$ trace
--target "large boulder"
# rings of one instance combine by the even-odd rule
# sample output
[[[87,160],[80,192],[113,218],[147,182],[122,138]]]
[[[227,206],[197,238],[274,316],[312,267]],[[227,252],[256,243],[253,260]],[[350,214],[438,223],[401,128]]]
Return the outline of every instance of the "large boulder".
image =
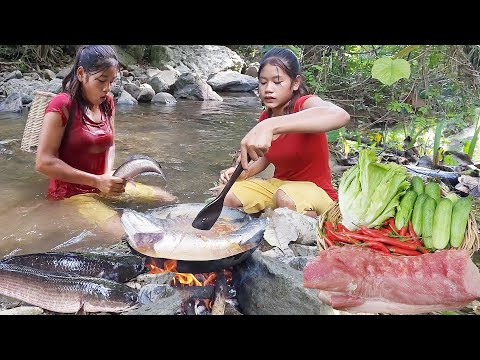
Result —
[[[192,72],[205,79],[211,75],[222,71],[231,70],[239,72],[244,67],[245,63],[237,53],[225,46],[211,45],[153,45],[151,49],[151,64],[161,69],[165,69],[167,65],[171,66],[181,73]]]

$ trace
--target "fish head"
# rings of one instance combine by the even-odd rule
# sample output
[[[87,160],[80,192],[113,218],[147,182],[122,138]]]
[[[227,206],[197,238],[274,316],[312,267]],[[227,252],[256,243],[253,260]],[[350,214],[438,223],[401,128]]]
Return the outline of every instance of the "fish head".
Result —
[[[159,246],[162,247],[162,241],[165,237],[165,232],[157,232],[153,233],[137,233],[133,239],[131,240],[130,245],[138,252],[151,257],[158,257],[156,250]]]
[[[127,234],[127,240],[131,247],[140,253],[148,256],[152,255],[149,249],[153,248],[155,243],[162,240],[165,235],[165,231],[159,220],[155,222],[152,219],[137,211],[125,209],[121,217],[121,222]]]
[[[131,288],[125,284],[110,280],[101,278],[90,278],[86,277],[85,280],[89,285],[88,290],[80,299],[80,305],[84,304],[84,309],[87,313],[94,312],[108,312],[119,313],[134,309],[139,306],[139,294],[138,290]]]
[[[141,274],[147,271],[145,264],[145,257],[141,256],[133,255],[127,255],[119,258],[115,263],[114,262],[112,276],[108,279],[120,282],[125,282],[132,279]]]
[[[123,284],[118,284],[118,286],[114,286],[110,289],[108,298],[111,304],[112,309],[115,309],[116,312],[123,312],[135,309],[139,306],[139,302],[138,291],[135,290]]]

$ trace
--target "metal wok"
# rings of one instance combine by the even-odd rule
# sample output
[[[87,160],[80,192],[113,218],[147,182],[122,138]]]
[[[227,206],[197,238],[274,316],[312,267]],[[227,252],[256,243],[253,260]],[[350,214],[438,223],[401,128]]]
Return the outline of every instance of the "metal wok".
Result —
[[[195,274],[207,272],[216,272],[226,268],[229,268],[239,264],[246,260],[258,247],[258,246],[239,254],[225,258],[221,259],[212,260],[204,261],[193,261],[177,260],[176,267],[176,272],[183,273],[191,273]],[[137,252],[137,251],[129,246],[134,254],[148,258],[149,257]],[[175,260],[173,259],[162,259],[154,258],[157,260]]]
[[[149,258],[155,259],[155,262],[162,264],[162,260],[176,260],[176,271],[183,273],[192,273],[215,272],[227,268],[232,267],[245,261],[258,247],[263,239],[263,231],[257,233],[248,241],[252,246],[246,250],[233,255],[216,259],[200,260],[184,260],[177,258],[168,258],[160,256],[151,255],[133,247],[131,243],[127,241],[128,245],[133,253]],[[154,209],[146,213],[148,216],[159,219],[170,219],[178,217],[190,217],[193,219],[204,206],[202,203],[191,203],[189,204],[178,204],[165,206]],[[220,216],[224,220],[234,223],[238,226],[248,226],[248,223],[253,220],[253,217],[237,209],[224,207]],[[195,248],[190,250],[194,252]]]

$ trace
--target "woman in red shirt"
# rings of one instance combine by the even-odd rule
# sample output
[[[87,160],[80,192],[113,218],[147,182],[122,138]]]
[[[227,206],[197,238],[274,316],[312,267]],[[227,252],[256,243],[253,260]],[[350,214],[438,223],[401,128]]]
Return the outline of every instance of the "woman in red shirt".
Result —
[[[90,45],[79,47],[72,69],[62,82],[62,91],[52,99],[46,109],[36,156],[36,170],[50,178],[48,198],[52,200],[65,200],[74,203],[82,215],[102,225],[111,218],[111,226],[119,235],[123,233],[116,211],[100,202],[94,195],[98,193],[114,196],[125,192],[126,180],[111,175],[115,156],[115,102],[110,92],[119,72],[119,62],[113,48],[107,45]],[[165,199],[175,198],[167,193],[162,193]],[[156,192],[143,185],[153,196]]]
[[[286,207],[314,217],[322,213],[337,199],[338,195],[332,185],[329,164],[329,151],[326,132],[343,127],[351,118],[346,111],[330,102],[323,100],[317,96],[309,94],[302,80],[299,61],[293,52],[285,48],[272,48],[262,58],[258,72],[259,86],[259,95],[266,109],[261,113],[258,124],[251,129],[241,141],[240,156],[244,171],[225,198],[224,205],[238,208],[242,207],[246,213],[257,213],[267,208]],[[272,163],[276,168],[272,179],[251,178],[265,169]],[[221,173],[219,181],[225,185],[235,168],[231,167]],[[254,161],[249,167],[247,159],[247,153]]]

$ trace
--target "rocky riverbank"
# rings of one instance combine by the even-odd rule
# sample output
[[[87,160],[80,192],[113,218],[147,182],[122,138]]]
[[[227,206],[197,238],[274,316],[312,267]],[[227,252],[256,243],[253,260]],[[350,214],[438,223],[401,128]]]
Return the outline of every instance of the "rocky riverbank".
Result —
[[[118,46],[114,46],[122,66],[121,74],[111,90],[118,105],[135,105],[139,103],[153,103],[174,105],[178,99],[182,99],[202,101],[222,101],[221,92],[255,92],[258,86],[256,75],[258,64],[246,64],[239,55],[227,47],[223,46],[201,45],[181,45],[177,46],[163,46],[156,51],[160,51],[165,55],[154,57],[155,61],[149,64],[137,65],[131,56]],[[44,69],[33,72],[23,72],[18,69],[11,68],[7,71],[0,72],[0,112],[21,112],[29,109],[36,90],[57,93],[61,91],[63,79],[71,69],[71,65],[62,68]]]

